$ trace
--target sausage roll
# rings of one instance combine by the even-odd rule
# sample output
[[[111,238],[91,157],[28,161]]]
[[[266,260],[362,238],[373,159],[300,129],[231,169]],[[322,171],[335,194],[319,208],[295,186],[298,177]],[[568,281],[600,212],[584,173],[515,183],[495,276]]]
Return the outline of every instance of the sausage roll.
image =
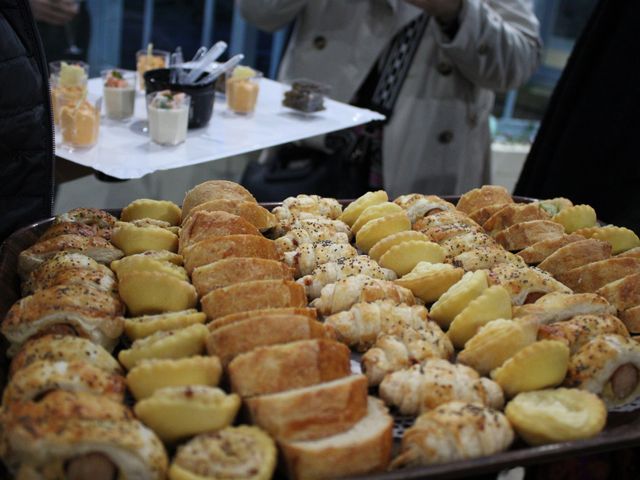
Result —
[[[64,251],[69,252],[79,252],[95,260],[100,263],[108,265],[113,261],[122,257],[124,253],[113,245],[106,239],[99,237],[87,237],[79,235],[68,234],[54,237],[37,243],[31,247],[21,252],[18,258],[18,273],[22,279],[26,279],[29,273],[36,269],[42,263],[57,254]]]
[[[507,289],[511,295],[513,305],[521,305],[525,303],[530,303],[534,298],[538,298],[543,294],[554,292],[568,293],[572,293],[570,289],[555,279],[547,273],[533,267],[519,267],[510,263],[502,263],[489,270],[489,283],[495,285],[501,285]]]
[[[535,317],[539,324],[548,324],[567,320],[577,315],[588,315],[615,314],[616,310],[606,299],[598,295],[590,293],[582,293],[576,294],[557,292],[552,292],[541,297],[533,303],[520,306],[513,307],[513,316],[517,318],[522,318],[528,316]]]
[[[52,362],[58,361],[73,362],[77,361],[87,363],[113,374],[122,374],[122,368],[115,358],[101,346],[81,337],[51,334],[27,341],[12,360],[10,367],[10,375],[14,376],[15,372],[38,361],[44,360]]]
[[[570,349],[571,354],[575,354],[583,345],[599,335],[612,334],[620,335],[624,337],[629,337],[630,335],[623,322],[615,316],[608,314],[603,314],[599,315],[578,315],[567,321],[563,321],[546,325],[541,325],[538,331],[538,339],[559,340],[565,342]]]
[[[121,375],[108,372],[88,363],[76,360],[71,362],[61,361],[37,361],[15,372],[3,395],[3,406],[18,402],[34,401],[53,390],[80,391],[88,392],[98,396],[104,396],[116,401],[123,402],[126,387],[125,380]]]
[[[451,203],[435,195],[426,195],[414,193],[397,197],[394,201],[394,203],[405,209],[413,225],[420,218],[442,211],[446,211],[455,210],[455,206]]]
[[[599,395],[610,408],[630,403],[640,396],[640,344],[631,338],[613,334],[599,335],[581,347],[576,354],[571,357],[568,371],[565,381],[566,386],[586,390]]]
[[[123,322],[120,316],[123,312],[123,304],[119,299],[97,288],[79,284],[73,285],[61,285],[38,291],[34,294],[18,301],[11,307],[0,328],[5,337],[11,342],[10,355],[14,353],[30,337],[44,333],[64,333],[87,338],[111,351],[117,342],[123,330]]]

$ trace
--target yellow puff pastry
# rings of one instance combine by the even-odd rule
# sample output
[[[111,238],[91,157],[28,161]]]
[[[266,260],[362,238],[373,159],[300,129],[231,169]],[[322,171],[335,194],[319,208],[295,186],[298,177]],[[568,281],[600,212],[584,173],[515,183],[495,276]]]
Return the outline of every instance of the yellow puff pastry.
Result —
[[[366,253],[380,240],[390,235],[403,231],[411,230],[411,223],[405,211],[390,214],[383,217],[371,220],[359,230],[356,236],[355,243],[357,247]]]
[[[120,295],[125,303],[130,314],[136,316],[140,315],[179,311],[194,308],[197,302],[197,293],[194,287],[188,281],[178,279],[171,275],[156,272],[132,271],[119,276],[119,289]]]
[[[388,202],[383,202],[366,208],[358,217],[351,227],[353,233],[357,235],[360,229],[368,222],[372,220],[396,213],[403,212],[403,208],[394,203]]]
[[[415,296],[428,303],[436,301],[451,287],[462,278],[464,272],[461,268],[456,268],[448,264],[434,264],[426,262],[419,262],[412,271],[394,282],[398,285],[409,289]]]
[[[146,255],[136,254],[111,263],[110,267],[120,278],[125,275],[132,272],[152,272],[163,273],[174,277],[180,280],[188,281],[189,278],[184,268],[169,261],[159,259]]]
[[[423,261],[431,263],[441,263],[445,257],[445,252],[439,245],[433,242],[412,240],[404,242],[391,248],[383,254],[379,261],[380,265],[393,271],[400,277],[412,271],[418,263]]]
[[[276,465],[277,453],[274,441],[265,433],[257,427],[249,426],[227,427],[217,432],[199,435],[187,443],[179,447],[169,471],[169,480],[269,480],[272,476]]]
[[[218,386],[222,372],[222,365],[217,356],[193,356],[176,359],[156,359],[144,360],[130,370],[126,377],[127,386],[137,400],[148,397],[161,388],[194,385]]]
[[[130,223],[122,222],[118,222],[112,233],[111,242],[118,248],[123,251],[125,255],[130,255],[152,250],[167,250],[171,252],[176,252],[178,247],[178,236],[168,230],[158,227],[138,227]]]
[[[195,324],[204,324],[206,318],[205,314],[194,309],[189,309],[180,311],[164,313],[153,315],[145,315],[137,317],[125,318],[124,323],[124,329],[126,334],[130,339],[135,340],[146,337],[159,331],[173,330],[183,328]]]
[[[164,442],[172,442],[182,438],[220,429],[227,427],[232,423],[240,407],[240,397],[235,394],[226,394],[223,390],[214,387],[199,385],[167,387],[156,390],[152,395],[136,403],[134,410],[137,417],[157,434]]]
[[[562,342],[554,340],[542,340],[524,347],[502,365],[491,372],[491,376],[503,389],[506,395],[511,397],[521,392],[541,389],[558,385],[563,381],[568,367],[570,351],[568,347]]]
[[[390,235],[380,240],[370,249],[368,254],[373,260],[378,261],[389,249],[406,241],[410,241],[414,240],[419,241],[428,241],[428,238],[420,232],[413,230],[407,230]]]
[[[360,214],[367,208],[374,205],[388,201],[388,196],[386,192],[382,190],[372,192],[368,192],[363,195],[347,206],[338,218],[350,226],[354,224]]]
[[[539,445],[585,439],[597,435],[605,426],[607,415],[606,405],[598,396],[586,391],[574,389],[560,388],[521,393],[508,403],[505,414],[519,435],[530,445]]]
[[[164,331],[157,332],[149,336],[135,341],[129,349],[125,350],[121,350],[118,356],[119,361],[129,370],[143,360],[157,358],[182,358],[203,353],[205,348],[205,340],[208,334],[208,329],[203,325],[199,324],[195,324],[188,327],[176,330]]]
[[[436,321],[442,328],[447,328],[453,320],[470,302],[481,294],[488,287],[486,271],[479,270],[479,271],[465,273],[461,279],[453,285],[444,293],[440,297],[432,306],[430,312],[430,317]]]
[[[572,233],[583,228],[587,228],[595,226],[597,221],[596,211],[590,205],[574,205],[563,209],[553,216],[553,221],[554,221],[562,225],[567,233]]]
[[[121,220],[127,222],[138,219],[149,218],[165,221],[172,225],[179,225],[181,218],[181,209],[174,203],[169,201],[148,199],[138,199],[125,206],[121,213]]]
[[[497,319],[486,324],[465,344],[465,348],[459,353],[457,358],[459,362],[470,366],[484,375],[503,364],[506,360],[528,345],[536,341],[537,323],[525,320],[515,320]]]

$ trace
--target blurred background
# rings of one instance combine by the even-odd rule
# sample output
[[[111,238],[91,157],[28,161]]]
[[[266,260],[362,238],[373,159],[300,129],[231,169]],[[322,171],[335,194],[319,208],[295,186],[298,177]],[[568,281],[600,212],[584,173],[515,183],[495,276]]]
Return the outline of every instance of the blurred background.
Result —
[[[91,75],[98,75],[101,69],[117,66],[135,70],[135,52],[151,43],[157,48],[171,51],[181,45],[186,60],[190,58],[200,45],[209,45],[218,40],[225,40],[230,46],[223,59],[240,52],[245,54],[245,63],[263,72],[268,78],[276,78],[279,64],[289,33],[287,28],[272,34],[260,32],[243,21],[232,0],[80,0],[85,19],[67,27],[65,55],[74,54],[87,60],[91,67]],[[493,114],[492,182],[513,188],[554,87],[560,76],[577,38],[596,4],[596,0],[535,0],[535,10],[540,22],[544,48],[540,66],[529,82],[521,88],[498,96]],[[237,181],[246,163],[245,159],[215,162],[216,167],[206,166],[207,171],[199,173],[189,172],[188,177],[217,175]],[[55,209],[61,211],[67,208],[64,197],[74,194],[63,191]],[[136,181],[128,181],[129,190]],[[169,191],[164,198],[173,197]],[[93,189],[92,184],[84,187]]]

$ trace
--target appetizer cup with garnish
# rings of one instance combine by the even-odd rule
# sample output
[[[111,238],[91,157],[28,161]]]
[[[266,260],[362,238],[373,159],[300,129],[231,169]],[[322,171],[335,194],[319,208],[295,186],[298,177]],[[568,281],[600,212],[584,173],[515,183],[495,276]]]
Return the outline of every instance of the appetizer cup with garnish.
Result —
[[[111,119],[118,120],[125,120],[133,116],[135,100],[135,72],[127,71],[119,69],[110,69],[102,72],[104,105],[106,116]]]
[[[147,110],[149,126],[149,130],[152,141],[162,145],[177,145],[183,142],[186,138],[189,116],[190,96],[180,92],[176,92],[169,90],[163,90],[147,95]]]

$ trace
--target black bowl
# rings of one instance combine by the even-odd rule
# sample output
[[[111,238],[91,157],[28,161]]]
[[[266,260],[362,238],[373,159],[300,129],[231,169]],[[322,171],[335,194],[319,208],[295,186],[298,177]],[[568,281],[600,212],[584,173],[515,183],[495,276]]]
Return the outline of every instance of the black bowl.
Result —
[[[144,75],[146,95],[157,91],[168,90],[183,92],[191,97],[188,128],[200,128],[206,126],[209,122],[212,115],[215,96],[215,80],[202,85],[186,85],[170,82],[170,69],[165,68],[146,71]]]

